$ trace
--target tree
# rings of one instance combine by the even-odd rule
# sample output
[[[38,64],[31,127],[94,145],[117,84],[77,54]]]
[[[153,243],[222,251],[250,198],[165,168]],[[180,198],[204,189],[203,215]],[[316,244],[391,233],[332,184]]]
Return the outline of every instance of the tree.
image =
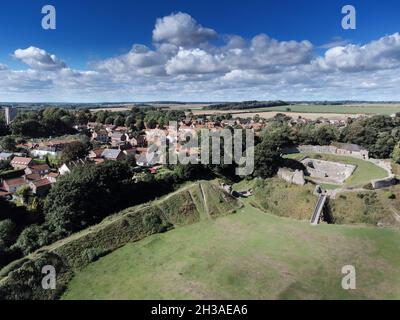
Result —
[[[125,122],[125,126],[129,128],[133,128],[135,124],[135,119],[133,115],[128,115],[130,116],[126,117]]]
[[[136,129],[140,131],[144,129],[145,129],[145,127],[143,121],[144,120],[138,119],[136,122],[135,127],[138,128]]]
[[[142,190],[138,191],[139,187],[133,183],[131,169],[126,163],[120,162],[108,162],[98,165],[88,165],[75,168],[72,172],[61,179],[52,187],[45,201],[44,208],[46,220],[54,231],[61,233],[68,234],[82,229],[100,221],[106,216],[135,202],[142,196],[145,198],[141,193]]]
[[[328,145],[333,141],[337,140],[339,134],[336,128],[332,126],[326,125],[322,125],[315,130],[315,138],[316,144],[321,145]]]
[[[108,116],[105,120],[104,123],[107,124],[113,124],[114,122],[114,118],[112,116]]]
[[[11,245],[15,240],[16,238],[16,224],[12,221],[9,219],[4,220],[0,221],[0,241],[1,241],[7,246]]]
[[[85,158],[88,154],[88,146],[82,142],[78,141],[69,144],[64,148],[62,152],[61,159],[64,162],[68,162],[79,159]]]
[[[90,111],[88,110],[79,110],[79,111],[76,116],[75,121],[75,123],[80,125],[87,124],[90,118]]]
[[[113,124],[116,126],[123,126],[125,122],[124,118],[121,116],[117,116],[114,120]]]
[[[10,151],[15,151],[16,149],[16,144],[15,139],[14,139],[10,136],[6,136],[2,138],[1,138],[0,142],[0,146],[3,150]]]
[[[24,185],[17,189],[16,193],[21,199],[24,205],[25,204],[28,202],[29,198],[29,197],[31,193],[30,187],[28,185]]]
[[[9,132],[9,131],[4,120],[1,117],[0,122],[0,136],[3,136],[8,134]]]
[[[194,180],[200,178],[204,173],[204,168],[202,165],[198,164],[189,164],[191,163],[184,165],[179,163],[175,166],[174,171],[175,174],[178,179],[182,181]]]
[[[51,239],[49,231],[42,226],[36,225],[31,225],[22,231],[13,247],[19,249],[26,255],[43,246],[49,243]]]
[[[396,143],[400,137],[399,131],[397,128],[397,118],[392,119],[391,117],[383,115],[377,115],[372,117],[354,121],[341,131],[341,141],[357,144],[369,150],[371,157],[380,158],[389,158]]]
[[[254,162],[255,171],[254,172],[254,176],[264,178],[268,178],[274,176],[282,162],[282,158],[276,146],[268,140],[265,140],[259,144],[255,147]]]
[[[392,158],[395,163],[400,163],[400,142],[398,142],[395,146],[392,153]]]

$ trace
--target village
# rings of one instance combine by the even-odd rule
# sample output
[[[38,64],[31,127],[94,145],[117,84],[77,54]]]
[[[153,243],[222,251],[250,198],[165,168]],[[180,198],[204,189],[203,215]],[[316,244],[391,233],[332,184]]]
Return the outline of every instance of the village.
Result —
[[[24,189],[34,195],[41,197],[46,196],[53,184],[62,176],[70,172],[75,167],[89,163],[100,164],[106,161],[122,161],[128,158],[133,159],[136,166],[136,172],[145,171],[155,174],[165,160],[161,154],[157,153],[149,154],[150,146],[160,146],[162,136],[166,137],[170,143],[183,142],[191,135],[198,135],[201,130],[206,129],[212,132],[218,132],[228,128],[245,129],[251,130],[258,136],[265,127],[268,121],[256,115],[252,118],[239,118],[233,119],[225,115],[220,119],[214,116],[200,116],[191,114],[179,122],[153,128],[146,127],[139,134],[124,126],[94,122],[73,126],[78,134],[67,139],[56,138],[52,139],[33,139],[17,145],[18,152],[10,152],[6,150],[0,150],[0,161],[8,161],[12,169],[6,175],[2,175],[0,183],[0,196],[9,199],[18,199],[18,190]],[[320,118],[316,122],[300,116],[293,120],[283,114],[278,114],[275,118],[282,118],[287,121],[289,126],[302,126],[312,123],[316,126],[330,125],[339,128],[345,127],[349,122],[366,118],[366,115],[355,115],[347,120],[331,118]],[[60,164],[61,155],[66,147],[82,140],[82,138],[89,139],[91,148],[85,157],[75,159]],[[199,155],[199,147],[185,147],[184,143],[177,143],[175,152],[193,156]],[[5,117],[7,124],[11,123],[16,114],[15,109],[11,108],[5,108]],[[55,160],[51,165],[49,159]]]
[[[164,128],[145,129],[142,134],[134,136],[128,127],[89,122],[85,125],[78,125],[74,127],[81,135],[77,138],[63,139],[33,139],[28,142],[17,145],[18,152],[0,151],[0,161],[8,161],[12,169],[9,174],[13,178],[3,178],[0,185],[0,196],[10,199],[17,196],[17,189],[28,186],[33,194],[39,196],[45,196],[59,177],[68,173],[75,167],[89,163],[98,164],[108,161],[121,161],[129,157],[133,157],[138,169],[147,170],[151,173],[155,173],[160,166],[161,161],[160,157],[148,157],[148,150],[151,145],[160,145],[160,136],[166,136],[169,141],[179,141],[189,134],[196,135],[201,129],[208,129],[215,132],[229,127],[236,126],[258,132],[266,125],[263,121],[225,120],[218,122],[205,120],[202,118],[182,120],[177,126],[164,126]],[[86,136],[98,146],[89,151],[86,157],[65,163],[59,163],[58,167],[50,166],[48,159],[60,159],[64,149],[68,146],[75,143]],[[181,152],[194,154],[199,152],[198,148],[185,149],[181,144],[177,144],[177,153]]]

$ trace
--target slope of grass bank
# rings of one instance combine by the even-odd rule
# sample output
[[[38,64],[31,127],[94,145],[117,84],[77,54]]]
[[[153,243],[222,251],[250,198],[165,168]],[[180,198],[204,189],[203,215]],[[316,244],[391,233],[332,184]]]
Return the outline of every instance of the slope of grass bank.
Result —
[[[63,297],[65,299],[308,299],[377,299],[381,298],[400,299],[400,257],[398,250],[400,243],[400,233],[394,230],[363,227],[355,227],[328,225],[311,226],[307,223],[266,214],[251,206],[247,205],[235,214],[209,221],[205,221],[171,231],[167,233],[155,235],[138,242],[129,244],[91,264],[75,275]],[[341,289],[341,267],[349,264],[356,267],[357,290],[348,291]]]
[[[324,218],[326,222],[337,224],[365,224],[373,226],[379,225],[400,228],[400,184],[387,189],[351,192],[351,191],[338,194],[335,199],[329,199],[324,211]],[[309,221],[316,204],[317,198],[313,193],[315,186],[309,183],[303,186],[294,185],[277,178],[263,180],[261,179],[255,179],[248,181],[243,181],[233,187],[238,190],[243,190],[251,188],[253,191],[253,196],[249,197],[247,201],[254,206],[259,208],[264,211],[283,217],[295,218],[300,220]]]
[[[165,231],[172,228],[221,216],[231,213],[242,206],[239,201],[224,191],[215,182],[201,181],[189,185],[173,193],[158,200],[142,205],[126,209],[115,215],[108,217],[101,223],[41,249],[30,255],[5,267],[0,271],[0,276],[5,278],[0,279],[0,299],[53,299],[59,297],[74,272],[110,252],[130,242],[137,241],[156,233]],[[57,290],[43,290],[41,286],[42,275],[41,271],[42,265],[52,265],[56,267],[57,275]]]

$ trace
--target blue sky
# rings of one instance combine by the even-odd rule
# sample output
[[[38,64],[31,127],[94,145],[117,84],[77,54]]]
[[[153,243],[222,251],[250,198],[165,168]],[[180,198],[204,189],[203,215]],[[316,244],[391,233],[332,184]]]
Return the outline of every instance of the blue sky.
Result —
[[[0,84],[0,101],[105,101],[170,99],[175,100],[235,100],[281,98],[286,99],[343,99],[400,100],[400,95],[396,92],[400,62],[400,1],[391,1],[281,0],[277,1],[261,0],[217,0],[153,0],[141,1],[115,0],[111,1],[75,0],[18,1],[2,0],[0,15],[0,73],[6,81]],[[57,11],[57,30],[46,30],[41,29],[41,7],[47,4],[54,5]],[[357,30],[343,30],[341,26],[341,8],[347,4],[354,5],[357,13]],[[156,28],[159,36],[153,36]]]

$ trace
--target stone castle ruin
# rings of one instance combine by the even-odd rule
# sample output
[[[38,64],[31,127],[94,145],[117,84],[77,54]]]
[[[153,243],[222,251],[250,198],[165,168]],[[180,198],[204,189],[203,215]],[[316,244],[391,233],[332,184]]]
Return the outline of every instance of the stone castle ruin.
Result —
[[[306,171],[310,177],[319,182],[339,184],[343,184],[346,179],[350,177],[356,168],[356,166],[337,162],[328,161],[309,158],[306,158],[301,161],[306,168]]]
[[[304,178],[304,174],[302,170],[298,170],[292,171],[287,168],[280,168],[277,173],[278,177],[286,181],[287,182],[299,185],[305,185],[306,182]]]

